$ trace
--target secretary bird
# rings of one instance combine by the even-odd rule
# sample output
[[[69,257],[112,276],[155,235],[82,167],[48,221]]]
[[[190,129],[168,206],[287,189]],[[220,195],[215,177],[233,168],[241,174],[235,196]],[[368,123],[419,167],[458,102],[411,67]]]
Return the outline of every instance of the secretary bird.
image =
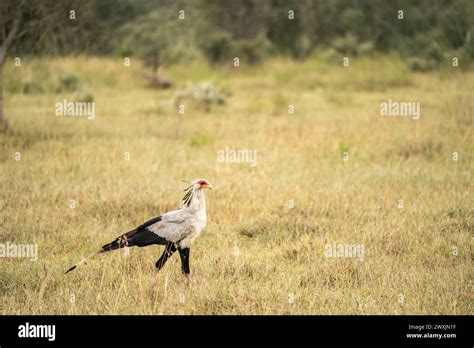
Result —
[[[194,240],[199,236],[206,225],[206,204],[203,189],[207,188],[212,189],[212,186],[208,180],[202,179],[198,179],[190,182],[190,186],[184,190],[186,193],[180,203],[179,209],[154,218],[146,222],[134,229],[120,236],[110,243],[103,245],[99,251],[82,260],[64,273],[66,274],[72,271],[89,258],[95,255],[122,248],[135,246],[142,247],[155,244],[165,245],[164,252],[155,264],[157,271],[161,269],[172,254],[177,250],[179,251],[182,269],[182,273],[189,279],[190,271],[189,265],[190,247]]]

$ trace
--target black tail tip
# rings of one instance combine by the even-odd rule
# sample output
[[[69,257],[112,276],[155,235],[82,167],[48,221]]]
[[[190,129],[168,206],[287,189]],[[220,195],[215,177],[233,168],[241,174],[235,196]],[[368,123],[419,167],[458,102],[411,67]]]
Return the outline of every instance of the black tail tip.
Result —
[[[77,266],[76,265],[72,267],[63,274],[66,274],[74,270],[74,268],[75,270]]]

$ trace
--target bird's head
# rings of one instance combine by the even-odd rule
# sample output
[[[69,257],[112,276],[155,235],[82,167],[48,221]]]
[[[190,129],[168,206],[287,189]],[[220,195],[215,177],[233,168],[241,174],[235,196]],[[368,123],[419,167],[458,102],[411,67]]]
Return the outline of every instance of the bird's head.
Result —
[[[190,184],[185,190],[186,194],[181,201],[180,206],[181,207],[189,207],[193,201],[193,197],[195,197],[194,193],[197,192],[201,192],[202,189],[207,188],[212,189],[212,186],[208,180],[202,179],[197,179],[191,182],[184,181]]]
[[[210,182],[208,180],[202,179],[195,179],[191,184],[193,188],[197,190],[198,189],[208,188],[212,190],[212,186]]]

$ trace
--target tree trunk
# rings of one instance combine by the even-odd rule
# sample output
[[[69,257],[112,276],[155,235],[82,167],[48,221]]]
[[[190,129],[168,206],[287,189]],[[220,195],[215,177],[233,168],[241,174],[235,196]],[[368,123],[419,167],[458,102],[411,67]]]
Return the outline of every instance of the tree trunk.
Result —
[[[10,47],[17,36],[19,28],[20,22],[20,10],[23,3],[19,4],[17,18],[13,22],[12,28],[8,33],[5,40],[0,47],[0,130],[4,130],[7,126],[7,122],[4,114],[3,107],[3,67],[6,57],[8,48]]]
[[[6,118],[4,117],[3,106],[3,65],[4,64],[0,65],[0,130],[4,128],[6,125]]]
[[[154,68],[153,77],[154,75],[154,85],[159,88],[163,88],[166,89],[171,87],[172,85],[171,81],[170,81],[166,79],[162,79],[161,74],[161,70],[162,66],[163,65],[159,64]]]
[[[3,46],[0,46],[0,130],[3,129],[6,124],[6,121],[3,110],[3,68],[4,62],[6,55],[6,49],[5,45],[1,45]]]
[[[153,67],[153,76],[155,81],[157,85],[159,85],[160,77],[160,69],[161,65],[158,63],[156,63]]]

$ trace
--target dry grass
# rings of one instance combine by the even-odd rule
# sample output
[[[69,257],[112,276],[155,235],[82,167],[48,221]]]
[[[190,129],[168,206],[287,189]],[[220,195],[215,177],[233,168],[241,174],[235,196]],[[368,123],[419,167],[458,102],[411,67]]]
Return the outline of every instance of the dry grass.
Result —
[[[8,61],[4,73],[6,90],[5,103],[11,129],[1,135],[1,243],[38,243],[38,262],[13,257],[0,260],[1,314],[366,314],[473,314],[472,234],[474,222],[472,190],[473,110],[474,73],[469,71],[420,74],[410,74],[403,63],[392,57],[354,60],[349,69],[316,58],[302,64],[278,59],[259,67],[212,68],[199,62],[171,68],[168,73],[181,88],[188,81],[211,80],[231,94],[226,105],[214,107],[208,114],[190,106],[182,116],[171,106],[160,104],[174,92],[146,90],[136,62],[126,69],[118,60],[79,57],[46,61],[36,60],[16,70]],[[216,188],[208,194],[208,227],[192,249],[191,265],[194,282],[188,287],[181,274],[177,255],[157,274],[153,264],[163,251],[161,246],[130,250],[130,256],[121,251],[99,257],[68,276],[62,274],[67,267],[126,230],[177,205],[184,185],[178,180],[206,177]],[[55,76],[63,71],[75,72],[87,85],[96,100],[96,119],[58,117],[53,114],[55,102],[73,98],[70,94],[53,94],[47,90]],[[421,102],[421,120],[380,117],[379,104],[386,99]],[[226,147],[258,150],[258,165],[217,163],[217,151]],[[325,258],[324,247],[334,242],[364,244],[364,261],[348,258]],[[7,92],[29,76],[45,83],[46,93],[26,95]],[[288,114],[288,104],[295,104],[295,114]],[[452,152],[459,152],[459,162],[452,161]],[[68,207],[70,199],[77,201],[75,210]],[[15,152],[21,152],[21,161],[14,161]],[[404,209],[397,208],[398,199],[403,199]],[[344,162],[342,153],[348,152],[351,158]],[[124,152],[130,152],[130,161],[124,161]],[[294,200],[294,208],[288,208],[288,200]]]

